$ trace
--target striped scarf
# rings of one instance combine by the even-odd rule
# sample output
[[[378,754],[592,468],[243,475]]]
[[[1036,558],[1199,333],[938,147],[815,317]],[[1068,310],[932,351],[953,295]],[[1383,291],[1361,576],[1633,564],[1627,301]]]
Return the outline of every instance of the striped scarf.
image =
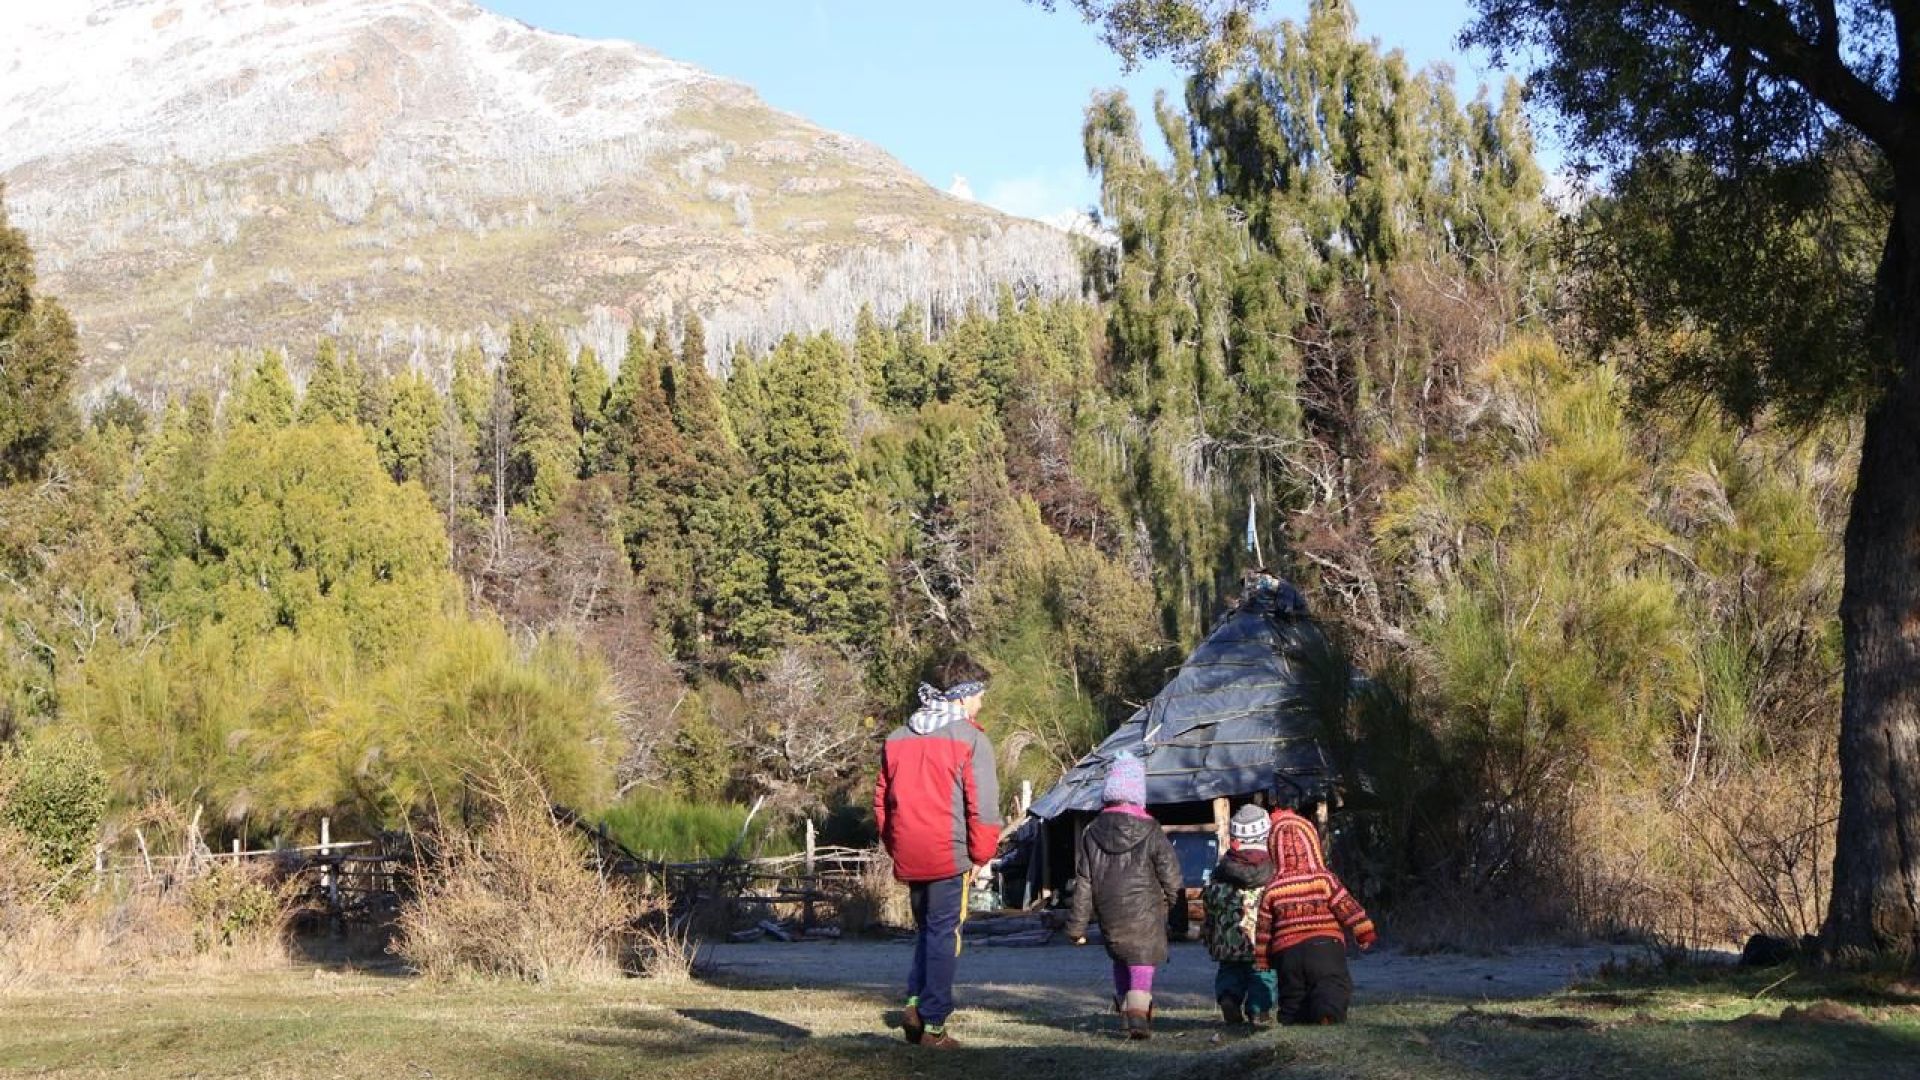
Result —
[[[938,690],[929,684],[923,683],[917,688],[920,707],[908,718],[907,725],[915,733],[923,735],[929,734],[965,717],[962,701],[984,691],[984,684],[975,681],[961,683],[944,691]]]

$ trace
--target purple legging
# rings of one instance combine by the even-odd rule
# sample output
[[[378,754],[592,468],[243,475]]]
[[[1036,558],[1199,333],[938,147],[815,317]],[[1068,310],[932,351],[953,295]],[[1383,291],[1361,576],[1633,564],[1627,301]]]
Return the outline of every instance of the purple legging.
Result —
[[[1150,995],[1152,992],[1155,967],[1151,965],[1129,965],[1115,958],[1112,963],[1112,971],[1116,997],[1124,997],[1130,990]]]

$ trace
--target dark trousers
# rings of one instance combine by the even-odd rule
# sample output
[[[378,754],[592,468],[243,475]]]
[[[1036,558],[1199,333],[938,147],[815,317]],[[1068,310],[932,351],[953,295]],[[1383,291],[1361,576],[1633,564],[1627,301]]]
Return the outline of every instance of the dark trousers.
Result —
[[[911,910],[917,932],[908,983],[908,996],[918,1001],[918,1012],[923,1022],[933,1027],[943,1024],[954,1010],[953,985],[961,943],[961,928],[965,915],[967,876],[963,874],[946,879],[909,884]]]
[[[1252,961],[1229,961],[1219,963],[1215,982],[1216,998],[1224,1010],[1230,1008],[1244,1017],[1265,1016],[1271,1013],[1275,1007],[1276,977],[1272,971],[1255,971]]]
[[[1316,938],[1281,950],[1271,957],[1271,966],[1277,978],[1276,1020],[1284,1024],[1345,1023],[1352,993],[1352,984],[1347,962],[1345,942],[1326,938]]]

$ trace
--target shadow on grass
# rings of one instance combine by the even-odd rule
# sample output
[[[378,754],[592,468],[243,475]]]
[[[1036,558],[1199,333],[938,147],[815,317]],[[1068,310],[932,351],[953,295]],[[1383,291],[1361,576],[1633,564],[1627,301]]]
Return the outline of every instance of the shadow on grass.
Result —
[[[310,965],[332,971],[360,973],[379,977],[410,978],[415,974],[403,959],[388,951],[394,937],[389,926],[354,926],[340,932],[325,926],[312,926],[287,935],[288,954],[296,964]]]
[[[677,1015],[689,1021],[726,1032],[781,1039],[808,1039],[813,1034],[807,1029],[775,1018],[744,1010],[732,1009],[702,1009],[684,1008],[675,1011]]]
[[[1446,1020],[1423,1024],[1385,1023],[1362,1025],[1368,1068],[1348,1074],[1334,1056],[1335,1075],[1458,1075],[1497,1080],[1536,1076],[1661,1077],[1676,1080],[1748,1080],[1759,1075],[1813,1078],[1920,1076],[1920,1017],[1875,1019],[1856,1013],[1858,1020],[1780,1019],[1760,1012],[1735,1019],[1689,1019],[1654,1015],[1644,1010],[1612,1016],[1493,1011],[1468,1008]]]

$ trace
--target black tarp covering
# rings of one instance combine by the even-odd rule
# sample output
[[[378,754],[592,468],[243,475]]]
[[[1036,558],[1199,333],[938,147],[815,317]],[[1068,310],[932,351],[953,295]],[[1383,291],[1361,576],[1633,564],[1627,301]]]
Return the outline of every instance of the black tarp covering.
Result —
[[[1307,688],[1299,663],[1325,642],[1293,585],[1263,577],[1195,650],[1160,693],[1064,775],[1060,782],[1031,805],[1031,816],[1045,821],[1073,811],[1099,811],[1106,768],[1115,755],[1126,750],[1141,757],[1146,768],[1149,805],[1186,803],[1274,790],[1300,797],[1323,795],[1332,785],[1336,770],[1314,736],[1315,721],[1302,696]]]

